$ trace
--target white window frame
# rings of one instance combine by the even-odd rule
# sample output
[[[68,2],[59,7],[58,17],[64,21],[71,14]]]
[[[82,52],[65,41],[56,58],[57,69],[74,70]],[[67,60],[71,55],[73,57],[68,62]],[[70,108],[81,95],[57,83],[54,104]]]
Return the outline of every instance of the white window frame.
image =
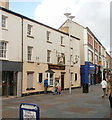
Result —
[[[53,73],[47,73],[48,83],[49,86],[53,86],[54,82],[54,78],[55,74]],[[51,76],[52,74],[52,78]]]
[[[27,26],[27,34],[28,36],[32,36],[32,28],[33,26],[29,24]]]
[[[27,47],[27,59],[28,61],[32,61],[33,59],[32,59],[33,57],[32,57],[33,56],[33,47],[32,46],[29,46]],[[29,50],[29,49],[31,49]],[[30,50],[32,50],[30,51]],[[30,59],[29,59],[30,58]]]
[[[4,41],[0,41],[0,58],[7,58],[7,54],[8,42]],[[3,44],[2,45],[2,43],[3,43]],[[4,47],[4,45],[5,45],[5,46]]]
[[[7,19],[8,17],[4,15],[2,15],[2,16],[1,20],[2,18],[1,23],[2,21],[1,27],[7,29]]]

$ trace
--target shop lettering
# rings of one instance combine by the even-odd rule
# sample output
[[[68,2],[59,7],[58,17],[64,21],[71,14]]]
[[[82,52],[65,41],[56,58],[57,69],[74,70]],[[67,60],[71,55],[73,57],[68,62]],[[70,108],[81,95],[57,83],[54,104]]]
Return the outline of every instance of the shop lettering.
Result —
[[[61,70],[65,70],[65,66],[52,65],[49,65],[49,69],[54,69]]]

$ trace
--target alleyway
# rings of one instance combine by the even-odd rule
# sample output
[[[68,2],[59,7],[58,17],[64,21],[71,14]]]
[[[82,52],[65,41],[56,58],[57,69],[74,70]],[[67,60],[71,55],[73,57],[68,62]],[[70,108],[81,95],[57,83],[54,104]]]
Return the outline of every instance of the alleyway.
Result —
[[[82,88],[73,89],[72,92],[72,94],[70,95],[68,90],[64,91],[63,90],[61,95],[52,95],[51,93],[46,95],[42,94],[34,95],[25,97],[17,98],[12,98],[6,99],[8,98],[3,98],[3,118],[19,118],[19,105],[22,103],[32,103],[37,104],[40,108],[40,118],[110,118],[111,114],[109,104],[108,98],[106,97],[102,99],[101,94],[102,96],[102,90],[100,85],[94,85],[89,88],[89,93],[82,93]]]

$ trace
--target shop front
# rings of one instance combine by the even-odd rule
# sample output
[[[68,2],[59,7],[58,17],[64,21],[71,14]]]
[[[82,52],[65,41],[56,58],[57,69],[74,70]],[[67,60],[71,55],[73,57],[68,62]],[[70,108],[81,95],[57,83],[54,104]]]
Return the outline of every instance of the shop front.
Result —
[[[6,97],[11,96],[21,96],[21,79],[22,67],[22,63],[16,62],[2,61],[1,60],[2,68],[1,72],[2,80],[1,82],[2,86],[2,96],[8,96]]]
[[[89,62],[85,62],[85,65],[81,65],[81,83],[84,84],[92,85],[95,84],[96,79],[95,78],[95,65]]]
[[[65,73],[67,73],[65,72],[65,65],[55,65],[55,64],[48,64],[48,68],[49,70],[46,71],[49,74],[51,74],[48,76],[48,82],[49,80],[53,79],[53,82],[52,83],[55,81],[59,82],[59,84],[61,85],[62,90],[65,88]],[[52,76],[54,76],[53,78]],[[51,76],[51,77],[50,77]],[[51,77],[52,77],[52,78]]]

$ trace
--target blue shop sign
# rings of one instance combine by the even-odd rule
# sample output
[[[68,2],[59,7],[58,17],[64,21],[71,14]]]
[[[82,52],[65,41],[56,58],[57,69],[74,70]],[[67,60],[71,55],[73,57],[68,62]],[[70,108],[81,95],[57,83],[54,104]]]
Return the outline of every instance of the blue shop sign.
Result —
[[[89,72],[90,74],[94,74],[95,72],[95,65],[93,64],[89,64]]]

